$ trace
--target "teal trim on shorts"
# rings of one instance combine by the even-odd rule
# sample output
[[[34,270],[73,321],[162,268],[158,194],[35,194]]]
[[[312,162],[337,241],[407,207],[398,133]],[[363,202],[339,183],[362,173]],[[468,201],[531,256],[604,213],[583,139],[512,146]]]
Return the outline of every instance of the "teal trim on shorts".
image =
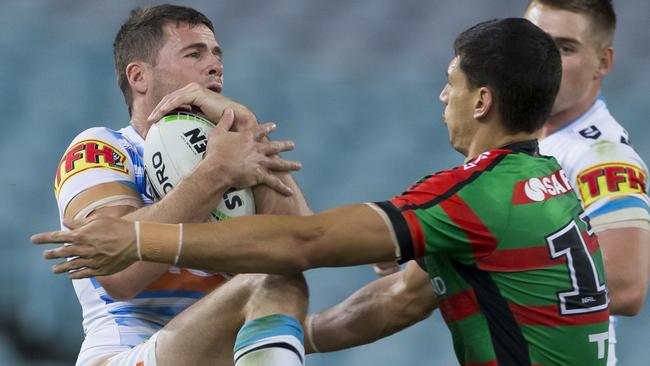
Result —
[[[237,335],[236,342],[234,348],[235,352],[254,343],[266,338],[277,336],[292,336],[298,339],[304,346],[304,335],[302,327],[299,321],[293,317],[283,314],[275,314],[253,320],[244,324]]]

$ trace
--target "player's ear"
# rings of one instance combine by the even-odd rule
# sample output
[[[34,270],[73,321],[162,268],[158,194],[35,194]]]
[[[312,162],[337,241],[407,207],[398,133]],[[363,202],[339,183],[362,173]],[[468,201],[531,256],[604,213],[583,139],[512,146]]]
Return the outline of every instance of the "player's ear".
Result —
[[[148,89],[149,84],[148,69],[146,64],[139,61],[135,61],[128,64],[126,68],[126,75],[128,80],[131,87],[136,93],[140,94],[144,94]]]
[[[611,47],[605,47],[600,51],[599,58],[599,66],[596,72],[595,77],[601,79],[607,75],[611,70],[613,66],[614,60],[614,49]]]
[[[474,118],[479,120],[484,118],[488,115],[492,108],[494,103],[494,95],[492,90],[486,86],[478,87],[474,109]]]

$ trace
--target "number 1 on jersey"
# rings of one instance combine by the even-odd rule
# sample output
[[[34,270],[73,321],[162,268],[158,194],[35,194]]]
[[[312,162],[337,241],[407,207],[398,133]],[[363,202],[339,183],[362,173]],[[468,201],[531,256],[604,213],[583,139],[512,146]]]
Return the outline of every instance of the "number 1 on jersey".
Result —
[[[552,259],[558,259],[565,255],[572,286],[571,290],[557,293],[560,304],[560,311],[562,315],[580,314],[604,310],[608,305],[607,289],[605,283],[600,283],[597,270],[575,221],[571,221],[568,225],[546,238]]]

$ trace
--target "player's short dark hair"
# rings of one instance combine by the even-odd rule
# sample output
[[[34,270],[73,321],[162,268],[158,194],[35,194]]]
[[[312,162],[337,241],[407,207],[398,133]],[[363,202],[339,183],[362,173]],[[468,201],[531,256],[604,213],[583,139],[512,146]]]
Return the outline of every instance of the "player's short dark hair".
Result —
[[[549,35],[524,18],[506,18],[506,19],[486,21],[478,24],[461,33],[454,42],[455,55],[459,57],[459,67],[466,77],[471,88],[486,86],[491,89],[495,96],[497,109],[504,127],[512,133],[525,132],[531,133],[539,129],[549,117],[561,80],[561,59],[558,49]]]
[[[116,36],[113,44],[115,68],[118,84],[125,98],[126,103],[131,115],[132,101],[131,90],[126,73],[126,68],[131,61],[139,60],[155,65],[157,61],[157,56],[165,41],[165,36],[163,27],[171,23],[178,24],[187,24],[191,26],[204,25],[214,32],[213,24],[205,15],[194,9],[188,7],[165,4],[147,8],[135,8],[131,11],[128,19],[123,23]]]
[[[617,20],[614,8],[611,0],[529,0],[527,7],[528,10],[533,4],[540,4],[572,12],[586,15],[590,21],[591,29],[598,36],[596,37],[600,42],[599,47],[609,47],[612,43]]]

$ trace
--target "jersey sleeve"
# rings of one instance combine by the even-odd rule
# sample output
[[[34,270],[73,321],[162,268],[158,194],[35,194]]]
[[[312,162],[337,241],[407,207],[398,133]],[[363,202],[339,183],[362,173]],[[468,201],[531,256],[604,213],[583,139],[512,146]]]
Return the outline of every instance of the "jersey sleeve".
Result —
[[[84,131],[77,136],[67,148],[60,161],[55,174],[54,191],[61,217],[63,217],[66,208],[73,198],[82,192],[94,186],[110,182],[119,182],[134,190],[135,184],[134,166],[128,153],[113,131],[106,128],[96,127]]]
[[[375,202],[374,205],[384,213],[384,219],[388,221],[396,246],[396,252],[399,263],[438,253],[443,253],[463,263],[470,263],[481,250],[482,243],[492,242],[491,236],[462,199],[454,192],[467,183],[462,180],[458,181],[455,172],[447,171],[426,178],[411,186],[406,192],[387,201]]]
[[[607,141],[595,144],[579,158],[580,163],[575,169],[575,184],[584,208],[591,220],[602,221],[609,223],[620,221],[646,220],[650,218],[650,202],[647,195],[648,173],[647,167],[641,158],[629,145]]]

